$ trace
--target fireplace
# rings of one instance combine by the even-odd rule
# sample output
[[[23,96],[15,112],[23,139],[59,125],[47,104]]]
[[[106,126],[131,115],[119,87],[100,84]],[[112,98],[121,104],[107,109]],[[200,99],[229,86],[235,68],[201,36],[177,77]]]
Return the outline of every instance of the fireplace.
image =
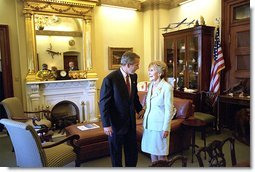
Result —
[[[70,125],[75,124],[79,121],[79,110],[78,108],[73,102],[69,101],[61,101],[54,106],[51,111],[51,121],[55,129],[59,129],[59,134],[62,130],[64,132],[65,127],[69,126]]]
[[[26,84],[27,106],[27,111],[33,111],[37,110],[46,109],[52,110],[54,106],[61,102],[68,102],[74,106],[73,108],[79,112],[74,112],[77,114],[77,118],[78,122],[86,121],[93,122],[98,121],[97,106],[97,95],[96,84],[97,78],[91,78],[89,79],[63,80],[54,81],[50,81],[28,82]]]

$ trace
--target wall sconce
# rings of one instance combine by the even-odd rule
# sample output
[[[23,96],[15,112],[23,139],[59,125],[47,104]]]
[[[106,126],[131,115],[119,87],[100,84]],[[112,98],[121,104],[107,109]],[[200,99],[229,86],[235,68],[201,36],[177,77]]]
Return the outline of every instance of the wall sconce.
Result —
[[[186,0],[184,1],[179,3],[178,6],[181,6],[182,5],[190,2],[194,0]]]
[[[37,15],[36,13],[35,18],[35,24],[38,30],[43,30],[45,26],[47,26],[51,24],[56,23],[60,20],[59,19],[58,17],[54,15],[53,16]]]
[[[46,25],[47,27],[49,18],[48,16],[36,15],[35,16],[35,24],[38,30],[43,30]]]

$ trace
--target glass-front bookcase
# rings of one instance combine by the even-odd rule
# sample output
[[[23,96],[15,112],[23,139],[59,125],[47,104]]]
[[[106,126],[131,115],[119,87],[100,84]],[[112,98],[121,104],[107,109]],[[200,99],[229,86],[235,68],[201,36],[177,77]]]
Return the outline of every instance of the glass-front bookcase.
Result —
[[[163,34],[164,38],[164,60],[168,67],[168,77],[174,77],[175,81],[175,89],[183,91],[185,87],[185,89],[189,89],[194,91],[209,90],[211,61],[213,56],[214,27],[206,26],[197,26],[192,28],[171,32]]]

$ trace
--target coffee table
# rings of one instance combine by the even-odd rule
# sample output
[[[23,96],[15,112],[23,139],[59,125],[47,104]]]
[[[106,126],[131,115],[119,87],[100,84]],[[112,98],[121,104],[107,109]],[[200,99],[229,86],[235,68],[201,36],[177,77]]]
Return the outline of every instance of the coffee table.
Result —
[[[68,136],[73,134],[77,134],[81,137],[80,138],[76,143],[79,148],[78,149],[77,154],[77,158],[76,163],[80,165],[80,163],[86,162],[86,161],[105,156],[107,156],[110,154],[109,151],[108,137],[103,131],[102,125],[101,122],[90,122],[97,124],[101,128],[97,128],[88,130],[81,131],[81,130],[77,128],[77,126],[81,126],[85,124],[86,123],[81,123],[69,126],[65,128],[67,137]]]

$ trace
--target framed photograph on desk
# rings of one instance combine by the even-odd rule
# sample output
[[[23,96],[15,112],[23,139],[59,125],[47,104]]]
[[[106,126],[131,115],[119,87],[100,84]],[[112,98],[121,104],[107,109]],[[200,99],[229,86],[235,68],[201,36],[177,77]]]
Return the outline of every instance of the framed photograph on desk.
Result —
[[[130,48],[126,48],[112,47],[108,47],[108,69],[111,70],[118,69],[120,66],[121,57],[126,51],[130,51],[133,52],[133,48],[132,47]]]

